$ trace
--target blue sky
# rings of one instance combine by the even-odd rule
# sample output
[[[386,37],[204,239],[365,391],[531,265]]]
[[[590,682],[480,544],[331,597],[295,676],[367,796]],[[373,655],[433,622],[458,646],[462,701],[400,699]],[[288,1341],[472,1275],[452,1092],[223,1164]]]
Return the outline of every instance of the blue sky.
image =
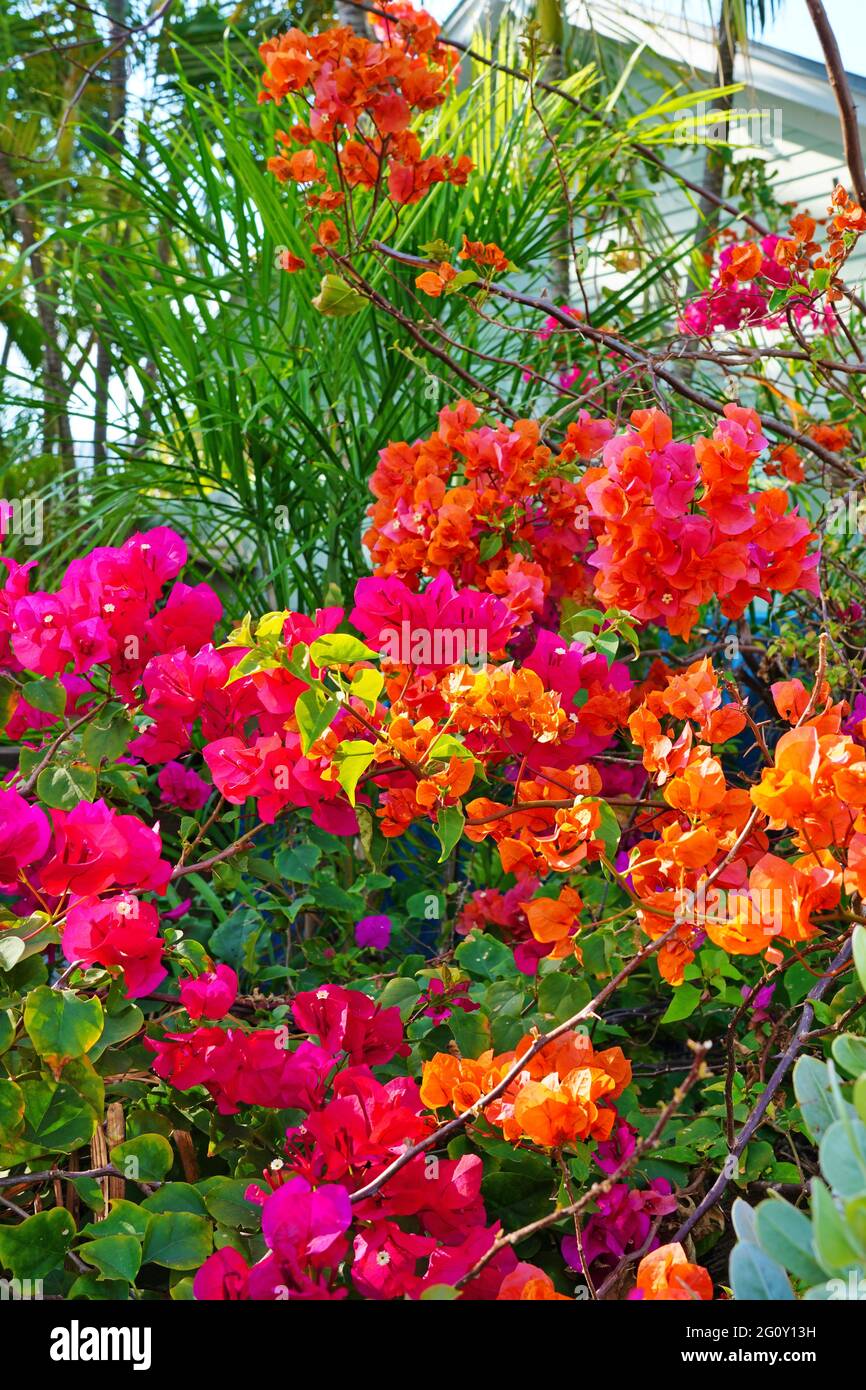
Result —
[[[823,62],[823,55],[806,5],[805,0],[777,0],[775,17],[770,20],[760,38],[762,42],[789,52]],[[866,75],[866,0],[824,0],[825,7],[835,32],[846,67],[851,72]],[[703,23],[715,21],[720,0],[653,0],[655,4]],[[426,0],[426,8],[441,20],[454,8],[457,0]]]

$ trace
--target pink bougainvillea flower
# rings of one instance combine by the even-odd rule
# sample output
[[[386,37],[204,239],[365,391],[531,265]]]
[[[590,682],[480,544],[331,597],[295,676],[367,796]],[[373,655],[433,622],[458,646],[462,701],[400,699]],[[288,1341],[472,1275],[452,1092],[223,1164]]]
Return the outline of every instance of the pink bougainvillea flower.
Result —
[[[0,790],[0,885],[10,887],[15,884],[21,871],[40,859],[47,851],[51,836],[51,828],[47,816],[39,807],[33,806],[14,790]]]
[[[193,770],[185,767],[178,761],[172,760],[165,764],[158,776],[157,781],[166,803],[190,812],[203,808],[210,796],[214,788]]]
[[[298,993],[293,1003],[292,1012],[299,1028],[318,1037],[323,1048],[332,1055],[345,1051],[353,1063],[384,1064],[396,1054],[407,1055],[409,1050],[403,1039],[403,1027],[398,1006],[382,1009],[362,992],[328,984],[314,991]]]
[[[229,1012],[236,999],[238,991],[238,978],[236,972],[225,964],[217,964],[213,970],[206,971],[197,977],[185,979],[180,986],[181,1002],[192,1019],[220,1020]]]
[[[358,946],[362,948],[368,947],[379,950],[385,950],[389,943],[392,927],[391,919],[386,915],[370,915],[359,920],[355,926],[355,939]]]
[[[92,803],[80,802],[70,813],[58,810],[52,813],[54,832],[54,854],[40,870],[41,885],[48,893],[59,896],[68,890],[78,896],[98,894],[113,886],[163,892],[171,873],[171,865],[161,857],[161,840],[158,827],[150,828],[134,816],[117,813],[101,799]]]
[[[513,631],[515,624],[504,603],[494,596],[469,589],[456,589],[450,576],[443,570],[421,594],[415,593],[399,578],[362,577],[355,587],[355,606],[349,619],[379,651],[398,664],[411,665],[418,674],[440,670],[456,664],[482,662],[503,650]]]
[[[225,1246],[208,1257],[196,1273],[193,1282],[194,1298],[203,1301],[240,1301],[248,1298],[249,1268],[242,1255],[231,1246]]]
[[[314,1190],[302,1177],[294,1177],[277,1189],[265,1202],[262,1213],[262,1233],[267,1244],[279,1258],[319,1268],[330,1267],[341,1263],[347,1248],[345,1233],[351,1224],[352,1212],[348,1191],[340,1185],[326,1184]]]
[[[68,912],[61,944],[68,961],[123,968],[127,997],[134,998],[150,994],[168,974],[162,963],[163,942],[160,935],[158,914],[153,906],[127,893],[106,899],[89,898],[75,904]]]
[[[468,996],[469,981],[460,981],[448,987],[440,978],[433,978],[419,1002],[427,1005],[422,1010],[422,1014],[431,1018],[438,1024],[450,1018],[454,1009],[458,1009],[464,1012],[475,1012],[481,1007]]]

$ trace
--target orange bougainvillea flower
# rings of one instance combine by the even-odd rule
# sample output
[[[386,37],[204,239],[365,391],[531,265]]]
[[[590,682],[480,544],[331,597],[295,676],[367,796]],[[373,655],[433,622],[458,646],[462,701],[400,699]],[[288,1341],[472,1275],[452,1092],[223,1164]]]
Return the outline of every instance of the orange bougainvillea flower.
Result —
[[[631,1081],[631,1066],[618,1046],[596,1052],[588,1035],[569,1031],[526,1059],[526,1064],[501,1095],[484,1109],[485,1120],[499,1128],[512,1143],[527,1138],[545,1148],[579,1140],[609,1138],[615,1118],[612,1104]],[[457,1115],[474,1108],[483,1096],[495,1088],[520,1058],[526,1056],[535,1040],[527,1035],[513,1051],[494,1056],[490,1050],[476,1059],[459,1058],[440,1052],[424,1064],[420,1094],[423,1104],[434,1110],[450,1105]]]
[[[458,255],[459,260],[469,260],[482,267],[488,267],[495,273],[501,273],[508,270],[511,263],[505,252],[496,243],[484,243],[480,241],[470,241],[464,233],[462,247]]]
[[[690,1263],[681,1244],[675,1243],[659,1247],[641,1260],[637,1274],[636,1292],[645,1300],[658,1301],[713,1301],[713,1286],[711,1277],[706,1269],[701,1266]]]
[[[497,1295],[497,1300],[510,1301],[526,1300],[537,1301],[551,1301],[555,1300],[572,1301],[568,1296],[557,1292],[550,1277],[537,1266],[527,1263],[521,1262],[504,1278]]]
[[[306,268],[306,263],[301,259],[288,250],[284,250],[280,255],[279,265],[281,269],[290,273],[294,273]]]
[[[416,287],[432,297],[440,297],[443,293],[447,284],[456,277],[457,272],[450,264],[442,262],[436,270],[431,269],[424,272],[417,277],[415,282]]]
[[[754,279],[760,272],[764,257],[760,246],[755,243],[744,242],[732,247],[727,265],[721,273],[722,281],[728,283],[733,280],[742,281],[748,281]]]
[[[577,917],[583,906],[582,900],[576,890],[566,886],[557,898],[539,897],[527,903],[524,908],[532,933],[536,940],[544,943],[551,942],[560,942],[570,937],[577,927]]]

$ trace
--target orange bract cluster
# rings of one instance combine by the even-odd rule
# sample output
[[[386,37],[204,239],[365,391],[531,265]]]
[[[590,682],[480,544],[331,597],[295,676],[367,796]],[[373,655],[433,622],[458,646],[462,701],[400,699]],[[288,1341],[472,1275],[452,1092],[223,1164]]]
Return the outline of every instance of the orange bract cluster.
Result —
[[[773,765],[763,771],[760,783],[750,791],[753,804],[767,817],[771,829],[791,828],[796,846],[814,857],[816,851],[846,844],[854,831],[866,831],[866,749],[840,730],[844,705],[829,705],[781,737],[774,751]],[[806,696],[799,682],[789,682],[773,690],[783,709],[793,712]]]
[[[543,1147],[558,1147],[578,1140],[608,1140],[616,1117],[612,1104],[631,1082],[631,1067],[618,1046],[597,1053],[587,1035],[569,1030],[530,1057],[502,1095],[482,1109],[486,1120],[502,1131],[505,1138],[515,1143],[525,1138]],[[495,1055],[490,1050],[474,1061],[441,1052],[424,1064],[421,1092],[422,1103],[434,1110],[449,1106],[459,1115],[478,1106],[479,1101],[502,1081],[518,1059],[529,1051],[535,1039],[527,1035],[512,1052]]]
[[[630,721],[631,734],[643,751],[644,766],[654,775],[671,810],[651,817],[652,838],[641,840],[633,850],[629,868],[633,888],[641,902],[640,923],[653,939],[677,923],[677,931],[658,953],[660,973],[673,984],[680,984],[701,932],[733,955],[767,952],[770,959],[780,959],[775,939],[796,943],[811,939],[819,932],[812,916],[836,908],[844,884],[853,892],[863,880],[861,845],[866,843],[866,749],[839,730],[848,706],[830,703],[826,684],[818,691],[813,714],[811,698],[799,680],[778,683],[772,689],[779,715],[795,726],[777,741],[772,761],[751,791],[729,786],[710,745],[725,742],[743,729],[746,715],[737,705],[722,705],[716,677],[706,658],[669,677],[663,688],[651,688]],[[789,830],[800,853],[792,862],[770,852],[766,830]],[[680,732],[661,721],[667,717],[686,721]],[[831,850],[848,849],[848,871]],[[752,823],[751,833],[741,842],[746,823]]]
[[[702,605],[716,598],[727,617],[740,618],[752,598],[801,589],[815,591],[817,555],[807,553],[814,536],[807,521],[789,509],[787,494],[783,490],[750,491],[750,470],[766,444],[756,412],[729,404],[710,438],[699,437],[693,446],[673,440],[671,419],[658,409],[634,411],[630,429],[604,445],[603,468],[587,470],[584,481],[598,543],[588,562],[597,569],[595,591],[604,604],[626,610],[640,621],[663,624],[670,632],[688,639]]]
[[[396,575],[416,589],[424,577],[446,571],[458,583],[498,595],[523,625],[543,616],[548,627],[562,598],[589,598],[592,585],[581,557],[590,540],[588,509],[582,486],[562,476],[562,465],[596,454],[613,430],[607,422],[584,418],[570,426],[564,447],[556,457],[541,443],[538,422],[528,420],[492,426],[481,423],[478,409],[466,400],[440,413],[438,430],[417,443],[392,443],[383,451],[369,486],[376,500],[368,512],[371,524],[363,538],[378,575]]]
[[[440,106],[455,68],[455,53],[438,42],[439,27],[429,15],[406,4],[382,3],[388,18],[376,18],[377,40],[371,40],[343,26],[311,36],[296,28],[263,44],[259,51],[265,67],[260,101],[280,103],[298,93],[309,98],[308,119],[276,133],[282,151],[269,160],[268,168],[281,181],[306,186],[308,207],[315,211],[335,210],[344,204],[347,189],[383,190],[399,206],[418,202],[434,183],[464,184],[473,165],[467,156],[423,155],[419,136],[409,127],[414,115]],[[311,250],[320,256],[329,243],[320,230]],[[292,257],[285,269],[299,269],[298,258]]]
[[[482,797],[468,803],[465,835],[478,843],[489,837],[496,843],[503,869],[521,879],[531,875],[570,871],[586,860],[598,859],[604,849],[600,836],[601,814],[599,801],[574,794],[572,806],[548,808],[534,803],[567,799],[562,787],[585,786],[591,790],[601,788],[599,773],[590,766],[561,770],[541,768],[539,780],[522,780],[516,800],[510,805]],[[521,810],[524,802],[531,804]]]
[[[713,1297],[713,1286],[711,1277],[706,1269],[689,1261],[683,1248],[678,1242],[659,1247],[644,1257],[638,1268],[635,1297],[650,1301],[711,1301]]]

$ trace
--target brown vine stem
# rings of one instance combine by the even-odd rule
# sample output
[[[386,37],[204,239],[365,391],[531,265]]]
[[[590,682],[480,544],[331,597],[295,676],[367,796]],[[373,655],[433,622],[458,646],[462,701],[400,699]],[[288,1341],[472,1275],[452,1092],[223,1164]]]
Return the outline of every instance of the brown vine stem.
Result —
[[[578,1216],[585,1207],[599,1196],[604,1195],[646,1154],[656,1148],[667,1124],[693,1086],[706,1075],[705,1058],[712,1043],[692,1044],[695,1056],[690,1071],[661,1112],[650,1134],[638,1143],[632,1153],[606,1178],[594,1184],[576,1201],[565,1207],[558,1208],[541,1218],[517,1230],[497,1237],[488,1250],[465,1275],[455,1283],[455,1288],[460,1288],[477,1276],[486,1265],[500,1251],[570,1216]]]
[[[636,346],[615,332],[596,328],[582,320],[576,320],[572,315],[547,299],[513,290],[494,281],[478,280],[464,289],[480,288],[489,294],[536,310],[555,320],[568,331],[575,332],[593,342],[605,345],[665,382],[679,395],[719,418],[723,416],[726,402],[716,400],[680,377],[655,355]],[[841,473],[862,482],[862,474],[845,459],[783,421],[759,412],[758,417],[763,428],[776,436],[798,445]],[[426,258],[397,250],[380,241],[372,241],[370,245],[372,250],[411,267],[424,269],[435,268],[435,263]],[[391,307],[378,295],[373,299],[387,313]],[[449,362],[453,369],[458,370],[453,362]]]
[[[820,1001],[838,971],[850,958],[852,946],[849,934],[841,948],[828,967],[825,973],[806,995],[800,1019],[779,1062],[757,1104],[741,1130],[729,1157],[739,1158],[743,1151],[762,1122],[771,1103],[806,1039],[814,1014],[814,1004]],[[728,1162],[701,1202],[682,1224],[674,1237],[675,1241],[681,1241],[695,1225],[722,1197],[731,1179],[727,1176]]]
[[[351,1195],[351,1203],[356,1203],[376,1195],[385,1183],[415,1157],[432,1147],[443,1142],[459,1131],[502,1094],[525,1067],[528,1061],[548,1044],[572,1029],[580,1022],[594,1015],[598,1009],[640,965],[653,956],[672,936],[680,925],[675,921],[662,935],[646,944],[590,1001],[567,1020],[550,1031],[537,1037],[530,1047],[521,1055],[498,1083],[469,1109],[439,1126],[424,1139],[408,1148],[370,1182]]]

